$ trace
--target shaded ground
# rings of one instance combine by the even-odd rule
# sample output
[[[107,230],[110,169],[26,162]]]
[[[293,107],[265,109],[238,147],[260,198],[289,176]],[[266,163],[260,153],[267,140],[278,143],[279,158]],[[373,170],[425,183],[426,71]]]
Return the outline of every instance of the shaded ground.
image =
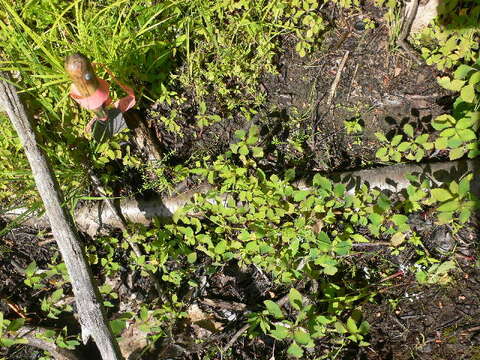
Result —
[[[260,88],[267,94],[267,102],[253,120],[262,128],[263,144],[266,149],[265,166],[275,171],[294,166],[297,170],[334,171],[366,166],[375,162],[374,152],[378,146],[374,133],[380,130],[391,135],[408,122],[420,131],[428,128],[431,118],[445,112],[450,107],[448,93],[437,84],[436,78],[440,73],[432,67],[425,65],[419,66],[406,55],[391,48],[388,28],[383,19],[381,11],[374,7],[368,7],[361,13],[335,13],[335,28],[328,32],[319,50],[305,58],[300,58],[295,50],[296,39],[287,36],[282,38],[280,48],[284,50],[277,58],[278,75],[265,74]],[[225,119],[200,131],[192,126],[197,109],[190,101],[176,108],[165,105],[155,105],[150,115],[166,153],[173,159],[180,162],[223,153],[234,139],[233,132],[248,125],[239,113],[231,119]],[[183,133],[182,137],[168,131],[159,119],[160,115],[176,110],[179,114],[178,121]],[[359,133],[350,135],[346,131],[344,121],[355,120],[363,127]],[[359,30],[354,29],[367,17],[375,19],[376,28]],[[338,84],[334,85],[337,72],[340,72]],[[344,67],[339,66],[345,56]]]
[[[427,128],[431,117],[443,113],[449,104],[448,94],[438,86],[435,79],[439,72],[427,66],[418,66],[401,53],[389,50],[388,29],[377,9],[367,8],[364,13],[352,14],[335,13],[336,28],[328,33],[322,49],[306,58],[299,58],[294,49],[294,40],[287,37],[282,40],[283,53],[278,57],[279,75],[266,75],[261,83],[269,101],[254,120],[262,127],[263,144],[266,148],[264,166],[276,171],[295,166],[300,172],[345,170],[373,164],[375,151],[378,145],[374,133],[379,130],[392,134],[408,121],[419,131]],[[376,295],[376,304],[365,304],[364,311],[372,327],[369,346],[362,349],[346,349],[344,359],[401,360],[480,359],[480,275],[477,257],[479,245],[476,222],[453,238],[454,248],[460,267],[453,282],[446,286],[418,287],[412,273],[393,279]],[[172,346],[159,345],[160,351],[150,358],[166,358],[170,356],[187,359],[199,359],[207,355],[212,359],[220,359],[218,348],[225,346],[245,322],[245,312],[255,310],[264,299],[280,299],[284,294],[276,292],[268,277],[252,266],[242,270],[235,264],[229,264],[217,273],[208,277],[199,270],[198,282],[204,286],[195,294],[183,290],[181,300],[188,300],[198,319],[182,324],[177,331],[187,337],[194,336],[203,340],[203,345],[186,341]],[[22,270],[34,259],[40,267],[48,263],[55,250],[55,244],[40,245],[37,237],[26,230],[19,234],[11,233],[3,239],[3,247],[0,253],[0,310],[12,318],[18,315],[11,305],[31,311],[39,308],[40,293],[31,294],[31,289],[23,285]],[[179,121],[185,132],[181,138],[170,132],[158,121],[156,128],[165,153],[171,153],[171,162],[181,162],[196,156],[214,155],[225,151],[232,140],[234,131],[247,125],[241,115],[213,125],[201,131],[192,126],[196,105],[188,103],[183,106]],[[279,354],[286,346],[267,337],[241,338],[231,348],[234,359],[280,358]],[[362,253],[357,261],[371,264],[408,265],[409,258],[398,259],[381,250]],[[7,359],[38,359],[39,353],[21,350],[17,347],[8,353]],[[149,287],[128,287],[129,279],[123,279],[116,284],[125,297],[144,291]],[[343,121],[357,119],[364,129],[356,135],[347,134]],[[424,219],[419,221],[423,229],[417,229],[425,239],[432,239],[435,226]],[[377,27],[371,30],[356,30],[359,21],[366,15],[375,19]],[[155,112],[170,111],[166,106],[156,105],[149,114],[150,120],[158,120]],[[345,62],[337,86],[333,86],[343,58]]]

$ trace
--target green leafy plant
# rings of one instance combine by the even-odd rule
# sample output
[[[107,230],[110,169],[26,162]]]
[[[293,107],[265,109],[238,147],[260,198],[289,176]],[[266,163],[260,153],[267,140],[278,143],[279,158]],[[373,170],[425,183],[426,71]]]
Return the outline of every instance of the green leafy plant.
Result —
[[[7,347],[12,346],[16,344],[26,344],[27,340],[10,336],[5,335],[14,335],[16,331],[18,331],[24,324],[26,320],[22,318],[13,320],[8,320],[4,318],[4,313],[0,311],[0,345]]]
[[[431,190],[431,196],[428,203],[437,205],[438,219],[440,223],[449,223],[457,219],[461,223],[467,222],[477,205],[477,203],[470,191],[470,183],[473,177],[473,174],[469,174],[463,178],[460,182],[453,181],[449,184],[448,189],[444,188],[436,188]],[[458,218],[454,216],[458,214]]]
[[[421,52],[427,64],[436,66],[440,70],[453,67],[463,63],[475,62],[478,58],[478,50],[479,46],[476,38],[480,31],[479,23],[480,15],[480,7],[476,1],[472,0],[468,0],[459,4],[459,1],[447,1],[439,3],[438,12],[439,15],[430,26],[424,29],[422,33],[418,36],[418,41],[422,45]]]
[[[377,150],[376,157],[383,161],[388,161],[393,160],[400,163],[402,156],[409,160],[414,160],[418,162],[422,160],[425,156],[426,152],[432,150],[435,145],[429,141],[429,134],[422,134],[415,137],[414,130],[410,124],[406,124],[403,128],[404,133],[409,137],[403,141],[403,135],[396,135],[389,141],[384,134],[379,132],[375,133],[376,137],[385,144]]]
[[[295,288],[291,288],[288,295],[289,304],[295,314],[293,317],[286,314],[277,303],[270,300],[263,301],[266,309],[260,314],[251,314],[248,321],[253,325],[260,325],[263,331],[278,340],[282,341],[287,340],[291,342],[287,350],[288,354],[297,358],[301,358],[304,354],[304,349],[314,348],[314,339],[324,338],[327,334],[336,333],[340,336],[358,343],[363,347],[369,344],[363,340],[363,336],[367,334],[369,330],[369,325],[366,321],[361,321],[361,313],[355,310],[345,323],[339,320],[336,315],[327,313],[323,314],[318,313],[312,304],[306,304],[307,299]],[[337,341],[342,342],[338,337]]]

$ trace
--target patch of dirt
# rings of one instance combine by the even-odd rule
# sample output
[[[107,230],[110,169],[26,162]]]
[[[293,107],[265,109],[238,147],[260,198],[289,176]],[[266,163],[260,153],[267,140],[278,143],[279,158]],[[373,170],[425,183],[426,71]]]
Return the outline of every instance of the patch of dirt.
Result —
[[[34,260],[39,267],[44,267],[49,263],[54,253],[56,244],[49,244],[41,245],[41,240],[33,230],[26,228],[18,228],[11,231],[1,238],[0,259],[0,311],[11,312],[12,310],[11,306],[19,306],[24,309],[28,306],[29,312],[39,308],[39,296],[32,296],[32,289],[24,284],[25,277],[23,271]]]
[[[334,171],[364,166],[375,160],[374,154],[378,144],[374,133],[380,130],[391,135],[407,122],[413,125],[414,129],[422,130],[427,127],[431,118],[444,113],[449,102],[448,93],[435,82],[440,72],[426,65],[418,66],[406,54],[390,50],[388,29],[378,9],[367,6],[362,14],[338,15],[336,29],[332,30],[322,45],[322,49],[306,58],[300,58],[294,48],[295,39],[287,38],[283,42],[284,52],[279,59],[279,75],[266,77],[263,83],[270,103],[282,117],[268,125],[270,132],[274,132],[278,144],[269,152],[287,159],[281,166],[301,166],[318,171]],[[357,136],[348,135],[343,121],[358,119],[364,131]],[[377,25],[375,29],[356,31],[354,25],[364,17],[374,18]],[[303,139],[302,148],[296,150],[288,143],[292,138]],[[340,66],[345,58],[344,67]],[[334,85],[338,74],[338,83]]]
[[[399,284],[392,285],[392,290],[378,305],[369,304],[364,311],[368,315],[367,319],[371,325],[371,346],[365,350],[366,359],[377,360],[395,359],[400,360],[420,359],[424,360],[445,359],[456,359],[461,360],[474,359],[480,357],[480,282],[478,281],[480,273],[477,267],[465,262],[462,266],[462,271],[451,285],[444,287],[439,286],[423,287],[416,285],[414,279],[405,279]],[[399,303],[388,302],[387,298],[402,299]]]
[[[324,11],[326,16],[335,15],[331,22],[336,26],[327,33],[319,50],[304,58],[299,57],[295,49],[296,40],[291,36],[282,37],[280,46],[283,50],[276,60],[278,71],[276,75],[266,74],[261,81],[261,91],[265,92],[267,101],[254,118],[254,122],[262,128],[262,144],[265,149],[264,167],[273,171],[281,171],[289,167],[295,167],[300,171],[335,171],[367,166],[375,162],[375,152],[379,145],[374,133],[380,130],[391,136],[399,131],[404,124],[409,123],[420,132],[428,128],[431,118],[444,113],[450,104],[449,93],[437,84],[436,77],[440,75],[439,71],[427,65],[420,66],[399,50],[392,51],[388,27],[384,20],[382,11],[367,3],[361,12],[353,13],[345,12],[330,4]],[[155,104],[149,111],[149,120],[155,129],[169,162],[178,163],[223,153],[234,140],[234,131],[250,125],[240,113],[200,130],[194,126],[198,109],[191,96],[186,94],[190,99],[180,105]],[[160,117],[173,112],[177,113],[176,121],[181,129],[181,136],[169,130]],[[363,128],[358,134],[347,134],[344,121],[356,119]],[[356,30],[363,18],[375,19],[376,28]],[[340,64],[345,57],[344,67]]]

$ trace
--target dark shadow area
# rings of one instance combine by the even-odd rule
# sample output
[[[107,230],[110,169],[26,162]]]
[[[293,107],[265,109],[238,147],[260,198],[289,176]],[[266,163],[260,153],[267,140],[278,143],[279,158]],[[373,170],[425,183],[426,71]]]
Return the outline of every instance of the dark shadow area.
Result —
[[[480,30],[480,3],[476,0],[439,0],[439,4],[437,8],[439,25],[440,24],[448,30],[455,30],[478,29]]]

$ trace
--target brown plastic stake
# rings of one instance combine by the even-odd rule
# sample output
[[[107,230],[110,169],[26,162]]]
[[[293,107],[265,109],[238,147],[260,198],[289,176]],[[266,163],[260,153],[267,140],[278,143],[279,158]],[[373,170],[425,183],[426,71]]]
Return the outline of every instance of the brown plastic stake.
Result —
[[[87,97],[93,95],[98,88],[99,87],[99,83],[91,64],[85,55],[80,53],[76,53],[66,57],[65,64],[65,69],[81,96]]]

